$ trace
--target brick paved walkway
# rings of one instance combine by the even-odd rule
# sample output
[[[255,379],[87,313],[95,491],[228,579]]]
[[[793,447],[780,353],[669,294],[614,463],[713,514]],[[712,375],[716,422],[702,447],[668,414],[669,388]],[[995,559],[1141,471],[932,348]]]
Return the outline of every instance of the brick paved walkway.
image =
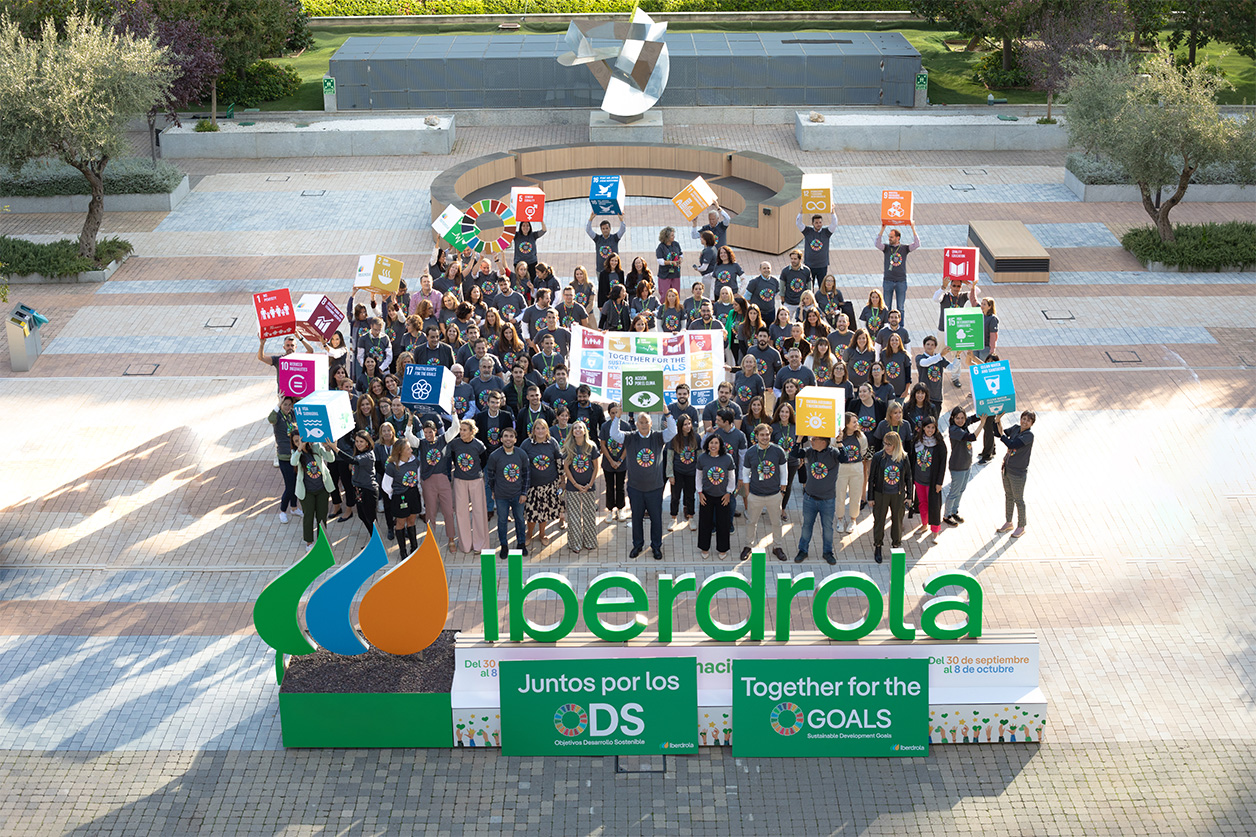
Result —
[[[992,534],[1003,514],[996,470],[978,469],[963,500],[967,524],[930,539],[908,538],[910,603],[932,572],[961,565],[980,575],[988,595],[987,625],[1037,631],[1054,732],[1044,744],[935,748],[929,759],[904,761],[738,760],[720,751],[666,761],[667,774],[616,774],[613,759],[517,759],[483,751],[282,751],[269,652],[251,631],[250,603],[267,580],[301,553],[298,527],[278,524],[269,426],[273,372],[256,361],[250,293],[281,285],[343,299],[358,253],[387,251],[404,259],[411,277],[428,254],[426,186],[446,165],[501,148],[584,140],[577,129],[465,129],[453,157],[182,162],[196,188],[175,213],[107,214],[104,230],[130,237],[139,252],[104,286],[15,287],[12,296],[49,315],[44,355],[31,373],[0,372],[11,452],[0,468],[0,760],[0,834],[373,833],[825,834],[830,833],[1134,834],[1251,833],[1256,713],[1255,528],[1256,362],[1256,291],[1248,274],[1171,275],[1144,273],[1114,240],[1145,217],[1138,205],[1080,204],[1061,192],[1063,154],[805,154],[785,128],[669,127],[669,140],[753,149],[834,174],[845,189],[832,265],[849,297],[879,285],[880,255],[870,250],[873,189],[880,184],[917,189],[924,248],[912,256],[907,326],[918,340],[937,323],[930,296],[945,246],[974,218],[1008,217],[1026,222],[1053,256],[1052,284],[996,286],[1005,352],[1016,367],[1020,403],[1039,410],[1027,536],[1015,542]],[[572,555],[560,534],[530,567],[568,573],[579,587],[601,571],[630,564],[625,526],[602,522],[597,552]],[[589,257],[580,202],[553,204],[553,229],[541,248],[563,276]],[[479,625],[477,564],[463,556],[448,556],[452,628]],[[858,569],[888,586],[887,570],[872,563],[869,519],[841,541],[838,567],[808,564],[817,574]],[[635,568],[647,580],[662,571],[709,574],[728,567],[699,559],[690,531],[667,535],[668,560]],[[0,232],[44,239],[78,233],[79,215],[1,216]],[[661,201],[635,201],[626,253],[650,247],[656,229],[677,219]],[[1250,217],[1250,204],[1185,204],[1174,210],[1178,221]],[[366,542],[360,523],[331,524],[335,554],[343,563]],[[795,548],[799,500],[793,500],[784,548]],[[949,183],[974,183],[977,192],[947,194]],[[143,363],[157,365],[151,376],[125,375]],[[740,612],[736,601],[718,602],[729,620]],[[237,318],[234,328],[206,328],[220,317]],[[1070,311],[1073,320],[1047,320],[1043,311]],[[967,394],[947,388],[947,410]]]

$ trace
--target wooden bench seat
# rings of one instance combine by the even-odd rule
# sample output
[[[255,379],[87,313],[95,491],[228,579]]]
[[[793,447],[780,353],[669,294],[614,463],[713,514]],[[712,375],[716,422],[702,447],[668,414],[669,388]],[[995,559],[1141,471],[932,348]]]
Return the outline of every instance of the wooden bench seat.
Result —
[[[1050,275],[1050,256],[1047,252],[1022,222],[1005,220],[970,221],[968,236],[969,242],[980,251],[981,267],[990,275],[994,283],[1035,282],[1048,282]]]

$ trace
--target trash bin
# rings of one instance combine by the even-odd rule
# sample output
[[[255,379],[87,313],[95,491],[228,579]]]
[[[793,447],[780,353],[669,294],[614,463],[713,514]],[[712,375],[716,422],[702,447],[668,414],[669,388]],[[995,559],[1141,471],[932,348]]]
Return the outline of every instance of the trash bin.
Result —
[[[17,304],[6,323],[6,328],[9,347],[11,369],[15,372],[24,372],[29,371],[42,350],[40,333],[42,326],[49,321],[28,306]]]

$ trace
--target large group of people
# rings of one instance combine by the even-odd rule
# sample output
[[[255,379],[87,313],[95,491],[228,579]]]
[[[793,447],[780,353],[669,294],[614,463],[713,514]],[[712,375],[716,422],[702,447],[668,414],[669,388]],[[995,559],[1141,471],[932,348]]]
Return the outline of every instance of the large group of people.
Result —
[[[490,547],[490,522],[496,516],[498,548],[524,550],[565,531],[566,545],[574,553],[598,547],[599,522],[631,521],[631,558],[644,553],[648,518],[651,554],[662,559],[668,493],[671,526],[696,530],[699,552],[727,558],[741,518],[743,560],[758,546],[787,561],[781,531],[796,484],[802,491],[796,563],[807,560],[816,522],[820,523],[823,560],[835,564],[834,531],[849,533],[870,504],[875,561],[881,562],[887,521],[891,548],[903,544],[905,519],[920,515],[916,534],[932,541],[945,527],[963,524],[959,506],[974,463],[973,444],[981,441],[980,462],[990,462],[999,438],[1007,449],[1002,467],[1008,521],[998,530],[1020,537],[1027,523],[1023,497],[1036,417],[1028,410],[1007,430],[998,416],[973,416],[965,395],[944,415],[946,372],[957,389],[963,365],[998,359],[996,302],[973,285],[944,280],[932,298],[939,306],[938,329],[915,342],[905,326],[906,258],[921,243],[913,225],[909,244],[897,229],[877,233],[873,244],[886,255],[882,288],[848,298],[829,269],[829,241],[837,225],[833,215],[796,219],[803,241],[779,268],[763,260],[749,279],[726,235],[730,216],[717,204],[690,233],[702,245],[683,289],[686,255],[672,226],[661,230],[653,256],[620,256],[626,220],[589,217],[593,272],[580,265],[563,282],[539,256],[544,225],[519,224],[512,259],[437,248],[415,287],[361,301],[351,294],[344,331],[305,349],[329,355],[329,387],[351,393],[354,425],[341,439],[316,444],[299,439],[291,397],[281,397],[269,416],[284,484],[278,519],[301,516],[305,543],[313,543],[316,525],[357,516],[370,533],[381,515],[403,557],[417,546],[417,521],[442,522],[450,551],[475,553]],[[726,376],[701,410],[681,383],[661,414],[626,413],[619,403],[598,404],[566,365],[574,325],[608,331],[719,331],[726,349]],[[795,422],[797,394],[807,385],[844,389],[846,409],[834,438],[799,435]],[[452,409],[410,409],[401,393],[408,363],[450,367],[455,379]],[[985,350],[960,353],[945,345],[945,310],[979,305],[984,315]],[[258,360],[277,366],[261,341]],[[297,338],[286,338],[283,352],[294,352]]]

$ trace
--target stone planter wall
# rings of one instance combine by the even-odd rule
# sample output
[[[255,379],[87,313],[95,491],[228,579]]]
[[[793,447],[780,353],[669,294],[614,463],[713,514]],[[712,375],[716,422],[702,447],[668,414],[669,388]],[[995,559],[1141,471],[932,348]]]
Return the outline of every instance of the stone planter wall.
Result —
[[[1130,202],[1141,203],[1142,198],[1137,185],[1107,185],[1085,184],[1070,171],[1065,169],[1065,185],[1084,202]],[[1182,202],[1256,202],[1256,187],[1231,184],[1193,184],[1187,190]]]
[[[11,285],[75,284],[80,283],[100,283],[108,280],[117,270],[126,259],[112,262],[101,270],[90,271],[61,277],[49,277],[39,274],[14,274],[5,276],[5,281]]]
[[[297,127],[296,123],[274,122],[246,126],[221,121],[218,132],[196,132],[189,126],[167,128],[161,135],[162,158],[274,158],[336,156],[403,156],[423,154],[445,155],[452,152],[455,141],[455,118],[451,115],[441,117],[438,126],[426,126],[423,117],[394,117],[374,119],[327,119],[311,122],[307,127]]]
[[[190,193],[189,179],[185,175],[173,192],[165,193],[104,195],[104,212],[170,212]],[[43,197],[20,196],[0,197],[0,204],[8,206],[11,213],[86,213],[90,200],[90,195],[58,195]]]
[[[852,115],[825,113],[826,122],[812,123],[807,112],[795,112],[795,135],[801,150],[811,151],[1032,151],[1065,149],[1069,147],[1062,122],[1052,125],[1039,125],[1031,118],[1021,118],[1015,122],[998,120],[996,114],[951,116],[918,114]]]

